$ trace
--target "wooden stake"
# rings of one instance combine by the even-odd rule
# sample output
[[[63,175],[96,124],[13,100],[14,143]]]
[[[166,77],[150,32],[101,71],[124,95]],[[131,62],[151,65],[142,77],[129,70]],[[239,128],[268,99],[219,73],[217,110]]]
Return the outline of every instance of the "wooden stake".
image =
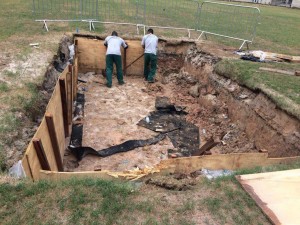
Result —
[[[32,171],[31,166],[29,162],[29,159],[28,154],[25,154],[26,159],[28,166],[30,174],[31,177],[34,182],[34,179]]]
[[[40,139],[35,138],[35,139],[32,140],[33,142],[34,147],[36,151],[38,157],[42,170],[47,170],[51,171],[51,169],[48,161],[46,157],[46,156],[42,143]]]
[[[59,82],[61,95],[61,99],[63,115],[64,127],[65,137],[69,137],[69,133],[68,116],[67,99],[66,92],[66,88],[65,79],[61,78],[60,77]]]
[[[66,75],[67,92],[67,98],[68,114],[68,125],[71,125],[72,121],[72,110],[73,106],[72,102],[73,104],[72,97],[72,88],[71,77],[71,73],[68,72]]]
[[[74,69],[73,73],[74,71],[73,77],[74,75],[74,81],[73,86],[74,84],[74,93],[73,91],[74,100],[73,98],[74,102],[77,98],[77,94],[78,88],[77,83],[78,85],[78,58],[76,58],[78,57],[74,58],[74,62],[73,71]]]
[[[73,66],[70,64],[69,63],[68,70],[71,75],[70,74],[71,78],[70,80],[71,82],[71,97],[72,101],[76,100],[74,98],[74,82],[75,84],[74,79]]]
[[[63,167],[63,163],[60,152],[59,145],[57,138],[56,129],[55,131],[55,126],[53,118],[53,115],[47,112],[46,111],[45,117],[48,129],[49,132],[52,145],[52,147],[54,154],[57,166],[59,172],[63,172],[64,171]]]

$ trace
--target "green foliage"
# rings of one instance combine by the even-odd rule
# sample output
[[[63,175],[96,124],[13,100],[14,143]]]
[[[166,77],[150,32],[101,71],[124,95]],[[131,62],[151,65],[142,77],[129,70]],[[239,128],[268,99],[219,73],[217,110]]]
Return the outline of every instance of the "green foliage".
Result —
[[[0,171],[4,171],[6,168],[6,154],[4,150],[4,146],[0,143]]]
[[[24,111],[24,113],[34,121],[43,114],[43,107],[41,107],[45,104],[43,95],[41,93],[38,88],[38,85],[34,83],[27,83],[26,85],[28,92],[29,92],[27,96],[23,96],[19,95],[19,101],[23,111]]]
[[[0,92],[5,92],[9,91],[9,88],[7,84],[3,82],[0,82]]]
[[[19,72],[18,71],[16,72],[11,71],[7,70],[3,71],[3,74],[8,77],[11,78],[17,78],[19,76]]]

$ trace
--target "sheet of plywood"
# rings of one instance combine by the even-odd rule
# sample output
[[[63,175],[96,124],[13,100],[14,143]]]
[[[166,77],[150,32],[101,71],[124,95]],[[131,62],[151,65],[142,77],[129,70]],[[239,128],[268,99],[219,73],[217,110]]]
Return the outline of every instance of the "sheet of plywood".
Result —
[[[275,172],[255,174],[246,175],[242,175],[237,177],[239,181],[243,187],[250,195],[274,224],[284,224],[295,225],[300,223],[300,215],[299,211],[300,207],[300,168],[295,170],[291,170]]]
[[[65,140],[63,123],[61,102],[60,89],[58,83],[57,83],[53,93],[51,97],[47,106],[46,111],[52,114],[56,128],[57,137],[61,154],[63,158],[65,147]],[[41,167],[34,147],[31,140],[26,150],[25,154],[22,160],[22,164],[24,168],[25,172],[27,176],[33,178],[34,180],[38,180],[40,175],[40,171]],[[33,138],[37,138],[41,139],[45,152],[47,160],[48,160],[51,170],[56,171],[58,170],[52,146],[51,140],[49,134],[47,125],[44,117],[40,125]],[[68,69],[67,67],[61,75],[65,79]]]
[[[83,73],[88,72],[95,72],[97,73],[106,68],[105,58],[106,54],[106,48],[103,40],[82,38],[76,38],[78,41],[78,59],[79,71]],[[141,40],[125,40],[129,47],[126,51],[126,65],[130,64],[143,54],[144,50],[141,45]],[[143,75],[144,58],[142,57],[131,66],[127,70],[127,74],[134,75]],[[124,51],[123,47],[121,51],[122,55],[122,60],[124,60]]]
[[[240,154],[229,154],[209,155],[189,157],[180,158],[174,159],[170,159],[162,161],[159,165],[164,168],[168,168],[168,170],[173,170],[173,172],[188,173],[204,168],[215,170],[218,169],[224,169],[235,170],[241,168],[249,168],[257,166],[261,166],[265,164],[267,160],[268,154],[266,153],[245,153]]]
[[[65,149],[65,142],[64,127],[63,116],[61,100],[61,96],[59,84],[58,86],[57,84],[54,90],[53,95],[51,99],[47,108],[46,112],[51,113],[52,116],[53,114],[53,119],[54,121],[56,134],[59,146],[59,151],[61,155],[61,158],[63,158]]]

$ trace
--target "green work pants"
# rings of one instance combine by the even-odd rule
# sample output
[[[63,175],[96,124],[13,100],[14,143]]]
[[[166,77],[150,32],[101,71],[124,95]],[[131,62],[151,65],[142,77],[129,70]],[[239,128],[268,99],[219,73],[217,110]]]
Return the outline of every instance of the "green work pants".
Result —
[[[113,67],[113,63],[115,63],[117,72],[117,78],[119,83],[123,83],[123,79],[122,64],[122,60],[120,55],[111,54],[107,54],[109,55],[106,55],[106,70],[107,86],[112,86],[112,79]]]
[[[157,65],[157,56],[154,54],[149,53],[145,53],[144,56],[144,76],[146,80],[150,81],[154,81],[154,77],[156,73]]]

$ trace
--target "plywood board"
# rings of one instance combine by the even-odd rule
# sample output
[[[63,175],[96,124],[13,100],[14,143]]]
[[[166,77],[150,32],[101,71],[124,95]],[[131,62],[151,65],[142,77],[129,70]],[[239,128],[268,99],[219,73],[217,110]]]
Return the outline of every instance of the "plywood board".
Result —
[[[65,140],[63,123],[61,101],[60,89],[58,83],[57,84],[47,106],[46,111],[52,114],[54,119],[54,122],[56,126],[57,137],[61,154],[63,158],[65,147]],[[38,159],[35,149],[31,141],[28,146],[26,150],[25,154],[22,160],[22,164],[24,168],[25,172],[27,176],[32,178],[35,180],[39,180],[41,166]],[[44,117],[38,129],[33,138],[37,138],[41,139],[43,146],[45,151],[46,157],[50,165],[51,170],[56,171],[58,170],[49,134],[47,125]],[[68,67],[63,72],[60,77],[65,78],[67,73]]]
[[[210,155],[198,156],[181,158],[164,160],[158,165],[164,168],[167,168],[173,172],[185,173],[189,173],[203,168],[215,170],[219,169],[223,169],[234,170],[242,168],[249,168],[257,166],[262,166],[266,163],[268,155],[267,153],[246,153],[242,154],[230,154]]]
[[[299,224],[300,218],[299,210],[300,208],[300,168],[295,170],[291,170],[275,172],[255,174],[246,175],[242,175],[237,177],[239,181],[243,187],[251,196],[261,208],[264,212],[274,224]]]
[[[61,158],[63,158],[65,149],[65,138],[64,131],[63,114],[62,110],[61,97],[60,88],[58,84],[57,84],[54,90],[52,97],[46,110],[46,112],[48,112],[52,114],[53,116],[53,122],[54,120],[56,134],[59,146],[59,150],[61,155]]]
[[[79,72],[85,73],[86,72],[94,72],[98,73],[102,70],[106,68],[106,64],[105,60],[106,54],[106,48],[103,40],[92,39],[80,38],[76,38],[78,41],[78,54]],[[126,51],[126,65],[130,64],[143,54],[144,50],[141,45],[141,40],[125,40],[129,47]],[[142,57],[127,69],[127,74],[132,75],[143,75],[144,58]],[[121,51],[122,55],[122,60],[124,60],[124,51],[123,47]]]

